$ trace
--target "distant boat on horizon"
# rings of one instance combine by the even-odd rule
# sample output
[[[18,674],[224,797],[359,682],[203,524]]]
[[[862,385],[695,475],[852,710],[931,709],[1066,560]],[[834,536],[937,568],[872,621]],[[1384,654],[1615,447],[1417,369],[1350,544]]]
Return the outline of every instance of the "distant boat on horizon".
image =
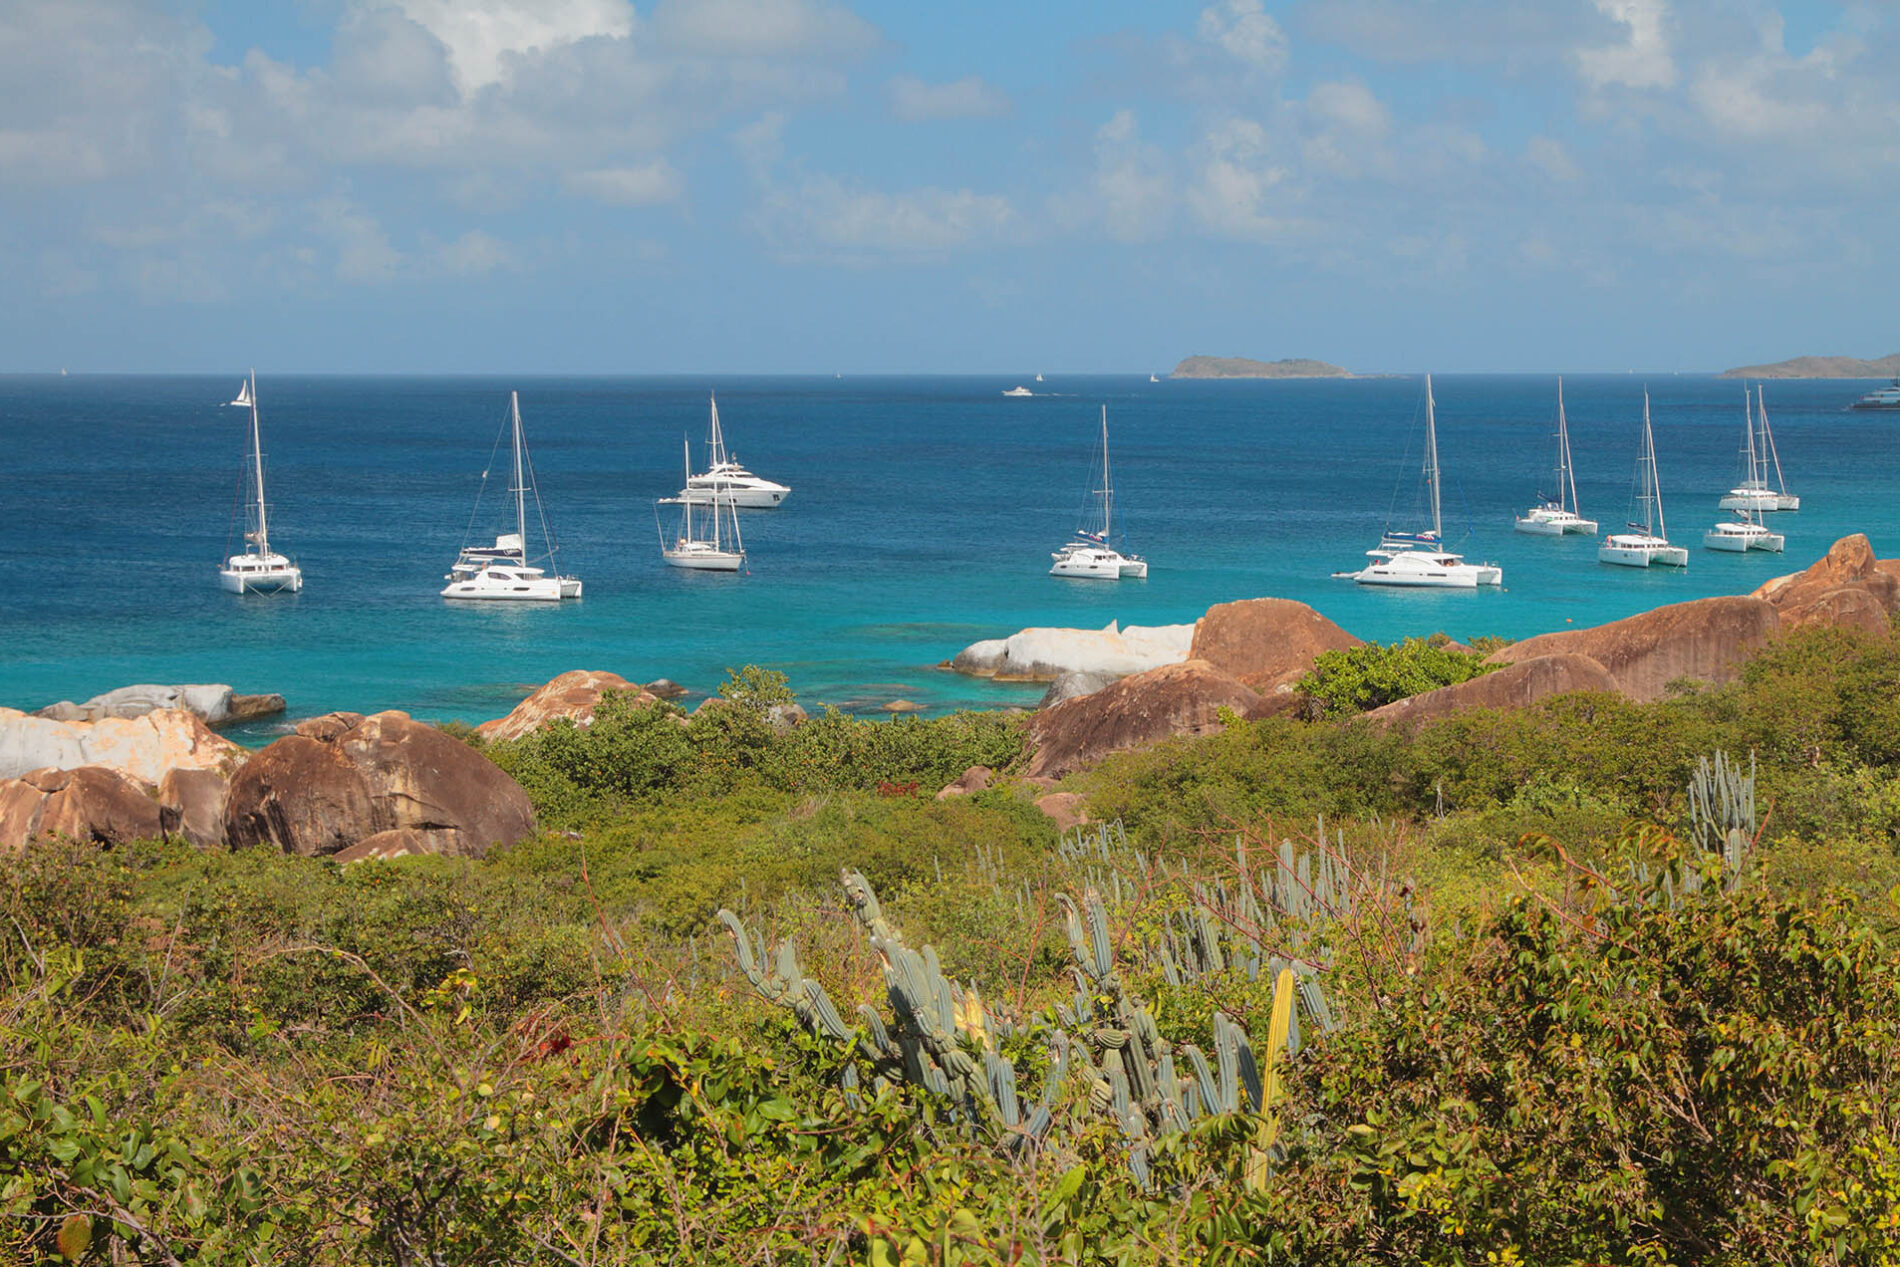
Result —
[[[228,557],[219,573],[221,588],[234,594],[296,592],[301,590],[301,570],[292,560],[272,550],[269,540],[268,513],[254,370],[251,370],[230,406],[248,408],[250,415],[248,469],[245,480],[243,550]]]
[[[1020,385],[1014,388],[1002,391],[1002,396],[1013,398],[1022,398],[1031,397],[1035,394],[1028,388]]]

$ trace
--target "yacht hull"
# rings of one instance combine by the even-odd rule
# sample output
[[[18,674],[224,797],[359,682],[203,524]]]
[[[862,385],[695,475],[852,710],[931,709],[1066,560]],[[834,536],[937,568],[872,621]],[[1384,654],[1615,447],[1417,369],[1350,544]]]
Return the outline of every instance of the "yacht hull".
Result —
[[[270,594],[299,592],[301,588],[301,573],[298,568],[267,572],[237,572],[227,569],[220,570],[220,588],[226,592]]]
[[[1061,550],[1052,556],[1055,560],[1049,575],[1073,579],[1108,580],[1131,579],[1144,579],[1148,573],[1146,560],[1122,555],[1112,549],[1087,548]]]
[[[1640,545],[1620,545],[1607,541],[1598,551],[1599,563],[1620,566],[1645,568],[1656,565],[1686,568],[1688,564],[1688,550],[1684,547]]]
[[[1766,533],[1747,536],[1711,531],[1704,535],[1704,548],[1712,551],[1739,553],[1755,550],[1778,553],[1783,551],[1786,539],[1782,534]]]
[[[737,572],[745,562],[743,554],[719,551],[684,552],[670,551],[663,554],[667,566],[691,570]]]
[[[1741,510],[1753,512],[1771,512],[1783,509],[1782,498],[1777,494],[1769,491],[1751,490],[1734,490],[1718,500],[1718,508],[1728,510]],[[1798,498],[1795,498],[1796,506],[1787,508],[1793,509],[1798,507]]]
[[[1474,589],[1484,586],[1500,586],[1502,579],[1502,568],[1488,564],[1469,564],[1456,559],[1425,556],[1414,557],[1401,553],[1391,558],[1378,561],[1355,573],[1347,574],[1358,584],[1399,588]]]
[[[1597,522],[1580,519],[1561,521],[1532,518],[1518,518],[1515,522],[1515,530],[1520,533],[1544,536],[1560,536],[1572,534],[1585,535],[1596,535],[1598,528]]]
[[[441,590],[442,598],[456,600],[515,602],[559,602],[563,597],[563,582],[552,577],[528,581],[510,581],[503,583],[486,583],[479,580],[457,581]],[[578,596],[579,589],[576,581],[574,596]]]
[[[689,487],[681,491],[681,498],[698,506],[712,505],[715,501],[746,509],[769,509],[779,507],[789,495],[790,489],[747,488],[716,490],[700,487]]]
[[[1798,511],[1800,507],[1800,498],[1796,495],[1783,494],[1777,495],[1777,505],[1773,508],[1780,511]]]

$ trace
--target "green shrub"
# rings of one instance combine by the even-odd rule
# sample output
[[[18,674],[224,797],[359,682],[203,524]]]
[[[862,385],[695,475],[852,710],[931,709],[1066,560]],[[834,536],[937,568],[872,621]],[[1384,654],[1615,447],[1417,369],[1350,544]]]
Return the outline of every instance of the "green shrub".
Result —
[[[1478,653],[1455,646],[1447,640],[1410,638],[1394,644],[1367,643],[1354,648],[1324,652],[1317,657],[1313,669],[1300,679],[1296,689],[1313,701],[1323,716],[1342,717],[1369,710],[1437,688],[1466,681],[1490,670]]]

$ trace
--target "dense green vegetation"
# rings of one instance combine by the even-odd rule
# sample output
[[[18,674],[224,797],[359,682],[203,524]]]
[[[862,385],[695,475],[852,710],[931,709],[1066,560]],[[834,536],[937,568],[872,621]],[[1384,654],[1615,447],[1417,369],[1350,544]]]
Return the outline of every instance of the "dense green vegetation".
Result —
[[[1263,721],[1114,758],[1070,784],[1128,833],[1061,843],[1021,783],[938,803],[929,795],[968,765],[1021,762],[1021,727],[1005,715],[775,725],[785,683],[748,672],[699,713],[608,703],[595,723],[489,749],[537,798],[544,834],[481,860],[428,858],[356,865],[155,843],[115,849],[42,841],[11,865],[0,899],[0,1261],[188,1263],[1900,1263],[1900,861],[1900,640],[1809,630],[1763,651],[1740,682],[1643,705],[1587,694],[1391,732],[1360,719]],[[1713,751],[1755,755],[1752,828],[1711,827],[1686,791]],[[954,1024],[934,1027],[883,969],[911,948],[955,989]],[[1153,1084],[1168,1053],[1181,1087],[1235,1088],[1236,1111],[1174,1116]],[[928,1029],[936,1060],[971,1072],[935,1091],[899,1050]],[[836,1021],[759,995],[793,978],[835,1003]],[[719,908],[762,944],[748,981]],[[1315,987],[1289,1008],[1281,967]]]
[[[1442,634],[1425,639],[1413,638],[1390,644],[1366,643],[1350,649],[1322,652],[1311,669],[1300,681],[1297,689],[1311,701],[1318,716],[1346,717],[1441,687],[1467,681],[1489,670],[1482,658],[1499,643],[1487,639],[1482,647],[1464,648]]]

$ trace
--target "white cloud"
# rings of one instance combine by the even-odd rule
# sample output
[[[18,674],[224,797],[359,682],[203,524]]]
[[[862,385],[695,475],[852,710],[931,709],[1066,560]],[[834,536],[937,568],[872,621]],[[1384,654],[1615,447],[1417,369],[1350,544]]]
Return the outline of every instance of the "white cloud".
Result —
[[[1205,42],[1217,46],[1237,60],[1258,70],[1276,72],[1285,66],[1288,53],[1285,35],[1275,20],[1264,12],[1261,0],[1218,0],[1200,12],[1197,28],[1198,35]]]
[[[404,256],[391,245],[385,232],[375,217],[346,198],[333,197],[320,201],[313,209],[317,232],[335,244],[335,274],[341,280],[354,283],[382,283],[394,280],[405,265]]]
[[[870,53],[883,44],[879,30],[844,7],[829,0],[660,0],[651,17],[654,35],[666,45],[696,55],[730,57],[774,57],[797,56],[852,60]]]
[[[1213,126],[1196,148],[1198,170],[1186,200],[1201,224],[1218,235],[1263,242],[1281,241],[1297,227],[1294,221],[1276,213],[1275,195],[1289,182],[1289,169],[1273,162],[1267,130],[1254,120],[1234,118]]]
[[[1591,0],[1600,13],[1626,29],[1622,42],[1577,49],[1573,57],[1580,77],[1595,91],[1618,86],[1636,89],[1671,89],[1677,84],[1678,70],[1672,55],[1666,27],[1671,17],[1666,0]]]
[[[977,76],[969,76],[945,83],[930,84],[913,75],[900,75],[891,80],[888,88],[892,109],[898,118],[910,122],[952,119],[999,117],[1009,113],[1011,107],[1007,94]]]
[[[1093,181],[1096,207],[1110,237],[1123,243],[1159,237],[1171,220],[1176,185],[1166,154],[1157,146],[1142,141],[1134,112],[1123,108],[1097,131],[1094,146],[1096,167]]]
[[[513,256],[503,244],[481,229],[472,229],[454,241],[445,245],[435,252],[434,263],[439,270],[454,276],[480,276],[514,264]]]
[[[1339,176],[1350,177],[1376,172],[1390,172],[1395,161],[1384,144],[1393,124],[1389,110],[1362,80],[1354,78],[1316,84],[1305,102],[1305,114],[1315,130],[1303,143],[1302,153],[1308,163]]]
[[[627,207],[651,206],[677,200],[684,193],[684,182],[678,171],[662,157],[639,165],[572,172],[564,176],[564,183],[571,191],[612,206]]]
[[[1581,178],[1581,171],[1562,143],[1556,139],[1540,134],[1530,138],[1526,145],[1525,156],[1528,161],[1552,179],[1562,182],[1574,182]]]
[[[918,255],[995,242],[1009,230],[1017,216],[1006,197],[963,189],[924,188],[894,194],[848,186],[829,176],[813,174],[788,185],[774,185],[765,191],[757,221],[767,237],[786,254],[804,258],[816,249],[889,255]]]
[[[465,96],[489,85],[508,81],[514,59],[524,53],[553,50],[591,37],[625,39],[632,33],[633,9],[625,0],[392,0],[397,9],[440,42],[447,52],[458,88]]]

